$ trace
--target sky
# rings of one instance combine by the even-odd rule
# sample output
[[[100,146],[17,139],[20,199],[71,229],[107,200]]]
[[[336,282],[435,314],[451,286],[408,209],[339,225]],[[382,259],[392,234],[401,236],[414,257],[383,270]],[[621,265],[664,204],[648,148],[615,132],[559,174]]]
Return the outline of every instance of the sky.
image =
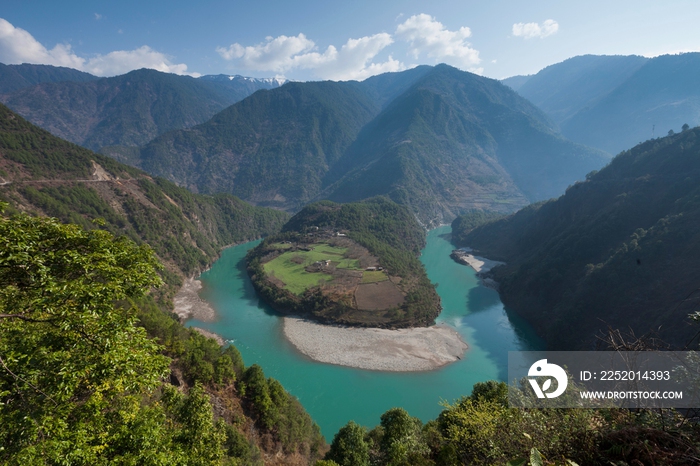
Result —
[[[404,70],[417,65],[443,63],[496,79],[536,73],[543,68],[580,54],[652,56],[700,50],[700,2],[696,0],[594,0],[578,1],[520,0],[402,1],[398,0],[218,1],[153,0],[89,1],[3,0],[0,10],[0,62],[7,64],[30,63],[71,67],[100,76],[114,76],[143,67],[192,76],[223,74],[259,77],[282,77],[294,80],[361,80],[379,73]]]

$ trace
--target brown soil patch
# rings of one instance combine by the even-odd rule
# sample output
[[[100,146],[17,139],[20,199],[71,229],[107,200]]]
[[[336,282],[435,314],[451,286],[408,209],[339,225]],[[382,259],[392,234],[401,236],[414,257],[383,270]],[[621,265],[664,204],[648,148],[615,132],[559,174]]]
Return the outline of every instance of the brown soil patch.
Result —
[[[365,284],[360,284],[355,292],[355,299],[359,310],[382,310],[401,305],[404,301],[404,296],[398,288],[390,280],[381,282]]]

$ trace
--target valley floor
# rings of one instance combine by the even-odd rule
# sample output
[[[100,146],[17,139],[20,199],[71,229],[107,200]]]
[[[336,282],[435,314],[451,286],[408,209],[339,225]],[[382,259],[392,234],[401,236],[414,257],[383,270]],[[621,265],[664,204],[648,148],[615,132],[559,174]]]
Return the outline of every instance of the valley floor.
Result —
[[[433,370],[460,359],[469,346],[463,341],[457,331],[445,325],[439,325],[428,327],[395,330],[333,326],[324,325],[293,317],[284,317],[284,335],[303,354],[314,360],[326,363],[371,370],[404,372]]]
[[[395,330],[324,325],[293,317],[284,317],[284,335],[298,351],[315,361],[369,370],[401,372],[426,371],[436,369],[460,359],[468,348],[457,331],[445,325]],[[174,299],[175,308],[174,312],[183,320],[193,318],[201,321],[210,322],[216,319],[216,313],[209,303],[199,297],[198,291],[203,287],[200,281],[191,278],[186,280]],[[216,339],[221,344],[225,343],[220,336],[197,327],[193,328],[208,337]]]

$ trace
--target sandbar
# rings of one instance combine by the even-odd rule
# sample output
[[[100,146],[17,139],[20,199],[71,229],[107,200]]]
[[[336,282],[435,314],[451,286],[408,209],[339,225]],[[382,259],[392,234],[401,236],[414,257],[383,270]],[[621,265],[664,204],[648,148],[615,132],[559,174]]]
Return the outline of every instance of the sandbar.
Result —
[[[174,308],[173,312],[177,314],[182,321],[193,318],[203,322],[212,322],[216,320],[216,312],[210,304],[200,298],[198,293],[202,287],[201,281],[191,278],[187,278],[173,300]]]
[[[325,325],[295,317],[284,317],[284,335],[301,353],[316,361],[344,366],[370,370],[404,372],[433,370],[460,359],[468,347],[457,331],[446,325],[396,330],[334,326]]]
[[[478,273],[485,273],[489,271],[493,268],[499,265],[505,265],[505,262],[497,261],[470,254],[472,248],[463,248],[452,251],[451,255],[455,260],[471,267]]]
[[[220,335],[199,327],[189,327],[192,329],[196,331],[205,337],[210,338],[215,340],[219,346],[224,346],[225,342],[225,341]]]

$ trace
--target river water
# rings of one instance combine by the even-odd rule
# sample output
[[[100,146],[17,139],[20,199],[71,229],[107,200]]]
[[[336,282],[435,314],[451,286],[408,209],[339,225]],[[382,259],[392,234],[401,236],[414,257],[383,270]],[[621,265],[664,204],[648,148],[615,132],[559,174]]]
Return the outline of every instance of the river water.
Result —
[[[202,327],[233,341],[240,351],[247,366],[258,363],[268,376],[278,379],[288,391],[297,397],[320,427],[328,442],[338,430],[350,420],[371,428],[379,423],[380,415],[392,407],[403,407],[412,415],[426,421],[434,418],[442,411],[441,402],[452,402],[470,393],[474,383],[493,379],[506,380],[508,351],[543,350],[543,346],[526,323],[504,309],[497,292],[479,285],[472,268],[455,263],[449,256],[453,247],[449,241],[450,227],[444,226],[428,232],[427,245],[421,257],[431,281],[438,284],[437,290],[442,300],[443,310],[438,320],[457,329],[469,346],[462,360],[437,370],[427,372],[395,373],[362,370],[314,362],[301,354],[283,337],[282,319],[256,295],[245,270],[244,259],[246,252],[260,242],[251,242],[226,249],[210,270],[202,274],[203,288],[199,295],[212,304],[218,314],[218,321],[209,323],[191,320],[186,325]]]

